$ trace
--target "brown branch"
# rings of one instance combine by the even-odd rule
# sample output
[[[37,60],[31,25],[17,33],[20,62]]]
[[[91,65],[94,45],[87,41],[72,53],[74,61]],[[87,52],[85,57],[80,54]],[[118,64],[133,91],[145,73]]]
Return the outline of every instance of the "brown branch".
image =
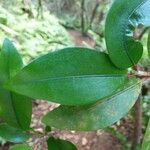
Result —
[[[143,36],[147,31],[149,28],[150,27],[146,27],[146,29],[145,27],[139,36],[138,39],[141,40]]]
[[[93,22],[96,15],[97,9],[99,8],[100,2],[97,2],[92,13],[92,15],[90,21],[89,28],[91,28]]]
[[[134,132],[132,145],[131,150],[137,150],[139,144],[141,144],[142,136],[142,108],[141,104],[143,96],[142,93],[143,93],[142,91],[144,90],[142,90],[140,95],[134,107],[135,111],[134,116],[135,121],[134,119]],[[150,76],[150,72],[145,72],[137,70],[138,71],[134,74],[139,78],[141,79],[145,78],[146,79],[145,81],[149,80]],[[143,36],[147,31],[149,28],[147,27],[143,29],[143,30],[138,37],[138,40],[141,40]],[[144,87],[144,83],[142,88],[143,89]]]
[[[85,17],[84,19],[85,12],[84,14],[85,9],[84,6],[85,8],[85,0],[81,0],[81,26],[82,34],[84,34],[85,30],[84,32],[85,28]]]
[[[140,71],[136,72],[133,74],[137,77],[142,79],[143,78],[150,78],[150,72]]]
[[[141,106],[142,96],[141,93],[134,107],[135,110],[134,115],[134,130],[133,141],[132,145],[131,150],[137,150],[137,146],[141,143],[142,135],[142,108]]]

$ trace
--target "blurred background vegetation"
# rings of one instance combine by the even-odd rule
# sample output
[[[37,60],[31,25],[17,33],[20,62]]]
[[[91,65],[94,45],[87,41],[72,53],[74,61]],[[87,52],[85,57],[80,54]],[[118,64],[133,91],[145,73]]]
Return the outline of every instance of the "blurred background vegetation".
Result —
[[[27,62],[31,59],[42,53],[44,53],[51,50],[58,49],[68,46],[72,46],[76,44],[81,45],[80,42],[74,42],[74,35],[76,39],[80,36],[80,30],[84,35],[87,40],[81,39],[85,43],[82,45],[95,47],[104,51],[105,50],[104,35],[104,25],[106,14],[108,10],[110,4],[109,0],[92,0],[94,1],[86,0],[83,1],[79,0],[19,0],[10,0],[6,1],[2,0],[0,2],[0,39],[2,42],[4,38],[8,37],[13,40],[24,57],[25,62]],[[72,36],[69,34],[73,34]]]
[[[6,37],[12,40],[23,57],[25,65],[31,60],[50,51],[58,50],[64,47],[71,46],[83,46],[90,47],[94,48],[98,50],[107,52],[105,44],[104,33],[105,22],[106,16],[111,4],[111,0],[47,0],[0,0],[0,44],[2,44],[4,38]],[[131,141],[128,134],[121,131],[116,127],[113,126],[105,130],[110,133],[117,137],[121,142],[123,146],[126,150],[131,147]],[[144,95],[142,104],[143,110],[143,121],[142,128],[144,133],[147,123],[148,119],[150,116],[150,92],[148,92]],[[143,57],[140,62],[140,67],[147,71],[150,70],[150,60],[146,51],[147,45],[147,32],[142,39],[144,46],[145,51]],[[133,121],[133,110],[129,113],[127,118],[125,118],[126,122],[129,120]],[[2,144],[6,143],[1,139],[0,140]],[[150,86],[148,84],[146,88]]]

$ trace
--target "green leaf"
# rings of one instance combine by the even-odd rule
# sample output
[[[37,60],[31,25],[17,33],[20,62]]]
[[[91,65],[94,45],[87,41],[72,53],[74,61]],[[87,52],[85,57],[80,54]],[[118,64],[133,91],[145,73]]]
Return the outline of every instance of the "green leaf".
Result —
[[[148,40],[148,44],[147,42],[148,49],[149,59],[150,57],[150,33],[149,31]]]
[[[29,139],[30,137],[30,135],[23,131],[19,129],[15,128],[3,123],[4,124],[0,124],[0,137],[7,141],[9,141],[15,143],[23,142]]]
[[[5,39],[3,43],[2,49],[0,55],[0,72],[1,76],[0,81],[2,82],[6,81],[10,78],[14,76],[23,66],[23,63],[20,55],[19,54],[11,41],[7,39]]]
[[[139,80],[135,79],[130,79],[128,83],[121,89],[116,92],[113,96],[107,98],[101,102],[101,101],[98,102],[91,105],[77,107],[61,106],[48,113],[43,119],[42,122],[47,125],[61,129],[78,130],[84,131],[96,130],[100,128],[104,128],[111,125],[116,122],[126,114],[132,107],[136,101],[140,92],[141,87],[141,83]]]
[[[112,61],[117,67],[122,68],[126,68],[130,67],[135,64],[137,64],[142,55],[143,51],[143,47],[141,43],[133,38],[134,34],[133,36],[134,31],[138,26],[143,25],[146,27],[150,26],[150,0],[115,0],[108,14],[106,21],[105,33],[107,49],[108,49],[109,55]]]
[[[50,126],[46,126],[45,129],[46,134],[47,132],[51,132],[51,130],[52,130]]]
[[[24,129],[24,130],[29,129],[30,124],[31,120],[32,106],[32,102],[30,98],[11,92],[3,88],[3,84],[12,77],[22,68],[23,64],[20,56],[12,43],[7,39],[5,39],[2,49],[2,50],[0,53],[0,117],[2,122],[5,122],[14,127]]]
[[[74,144],[68,141],[59,139],[55,139],[54,137],[50,137],[47,142],[48,148],[48,150],[77,150],[77,149]]]
[[[24,95],[34,98],[43,99],[55,102],[66,105],[80,105],[92,103],[109,95],[116,91],[120,86],[122,86],[126,79],[126,70],[121,70],[115,67],[109,60],[108,55],[100,52],[85,48],[66,48],[59,51],[52,52],[37,59],[32,62],[24,68],[13,78],[6,84],[6,87],[11,90]]]
[[[142,149],[140,150],[150,150],[150,119],[149,121],[146,132],[144,136],[144,139],[142,145]]]
[[[11,149],[8,150],[31,150],[33,149],[29,146],[25,144],[18,144],[16,145],[15,145],[9,148]]]

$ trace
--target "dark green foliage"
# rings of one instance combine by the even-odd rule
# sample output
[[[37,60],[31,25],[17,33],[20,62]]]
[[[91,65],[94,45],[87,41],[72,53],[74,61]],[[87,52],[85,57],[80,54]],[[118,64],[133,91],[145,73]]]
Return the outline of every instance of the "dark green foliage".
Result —
[[[148,0],[142,0],[144,1],[138,0],[130,0],[124,1],[120,0],[116,0],[112,6],[107,17],[106,24],[105,33],[106,31],[106,39],[107,49],[109,53],[110,58],[115,65],[120,68],[127,68],[132,66],[135,64],[137,64],[142,55],[143,51],[143,49],[142,44],[138,41],[134,40],[134,30],[140,25],[149,26],[150,24],[150,12],[149,14],[150,8],[150,1]]]
[[[1,123],[0,126],[0,138],[1,136],[4,140],[9,141],[14,143],[18,143],[26,141],[31,137],[30,134],[27,133],[21,130],[10,126],[4,123]]]
[[[29,129],[30,124],[31,120],[32,107],[32,103],[30,98],[11,92],[3,88],[4,83],[16,74],[23,66],[22,60],[20,56],[11,42],[7,39],[5,39],[2,49],[0,53],[0,90],[1,88],[0,95],[0,115],[2,122],[8,123],[10,125],[14,127],[19,128],[26,130]]]
[[[48,150],[77,150],[77,148],[73,145],[74,144],[68,141],[59,139],[55,139],[54,137],[50,137],[47,142],[48,148]]]

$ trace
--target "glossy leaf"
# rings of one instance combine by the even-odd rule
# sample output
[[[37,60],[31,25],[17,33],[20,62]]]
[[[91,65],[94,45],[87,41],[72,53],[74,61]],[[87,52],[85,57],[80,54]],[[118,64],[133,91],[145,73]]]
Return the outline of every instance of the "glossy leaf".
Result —
[[[16,145],[15,145],[9,148],[11,149],[8,150],[31,150],[33,149],[29,146],[25,144],[18,144]]]
[[[0,124],[0,137],[7,141],[14,142],[12,143],[17,143],[25,141],[29,139],[30,137],[30,135],[23,131],[19,129],[17,129],[8,125],[3,123],[4,124]]]
[[[142,145],[142,149],[140,150],[150,150],[150,119],[149,121],[146,132],[144,136],[143,144]]]
[[[8,80],[12,77],[22,68],[23,64],[20,56],[15,48],[11,42],[7,39],[5,39],[2,49],[2,50],[0,53],[0,117],[2,121],[7,123],[12,126],[26,130],[27,128],[28,130],[30,125],[31,119],[32,107],[32,103],[30,98],[17,94],[16,94],[5,89],[3,87],[4,82]]]
[[[105,30],[106,40],[107,49],[109,53],[109,55],[112,61],[117,67],[122,68],[126,68],[130,67],[135,64],[137,64],[142,55],[143,51],[143,47],[141,43],[133,38],[134,34],[133,36],[134,31],[138,26],[143,25],[146,27],[150,26],[150,0],[115,0],[109,12],[107,17]]]
[[[68,141],[59,139],[55,139],[54,137],[50,137],[47,142],[48,148],[48,150],[77,150],[77,149],[74,144]]]
[[[0,72],[1,76],[0,81],[3,82],[7,80],[16,74],[23,66],[22,60],[21,57],[14,46],[10,40],[6,39],[4,41],[0,55]]]
[[[13,79],[6,84],[7,88],[21,94],[34,98],[43,99],[55,102],[66,105],[80,105],[92,103],[109,95],[110,95],[120,87],[125,82],[126,78],[126,71],[117,69],[109,60],[108,55],[100,52],[85,48],[66,48],[59,51],[53,52],[50,53],[33,61],[19,72]]]
[[[47,125],[61,129],[78,130],[84,130],[88,131],[89,130],[96,130],[100,128],[104,128],[111,125],[116,122],[126,114],[132,107],[136,101],[140,92],[141,86],[141,82],[136,79],[130,79],[130,80],[123,88],[119,90],[112,96],[107,98],[101,102],[101,101],[91,105],[77,107],[61,106],[48,113],[43,119],[42,121]]]

